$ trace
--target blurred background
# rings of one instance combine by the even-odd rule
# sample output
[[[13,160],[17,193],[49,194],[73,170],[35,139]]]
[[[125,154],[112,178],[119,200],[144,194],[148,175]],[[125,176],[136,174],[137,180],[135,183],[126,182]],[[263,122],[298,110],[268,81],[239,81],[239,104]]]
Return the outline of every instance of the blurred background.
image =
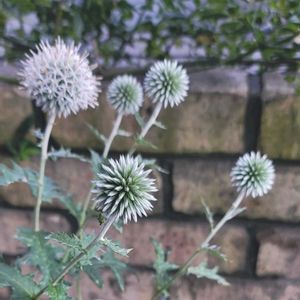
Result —
[[[45,128],[45,117],[26,97],[18,85],[19,60],[41,40],[53,41],[57,36],[82,45],[82,50],[89,53],[89,60],[97,66],[96,72],[103,77],[103,91],[100,96],[99,107],[56,122],[51,138],[51,146],[57,149],[62,146],[80,154],[89,155],[89,148],[101,152],[102,146],[85,124],[90,124],[106,135],[110,132],[115,113],[105,101],[105,88],[114,75],[125,73],[135,74],[141,81],[147,67],[154,61],[170,57],[179,61],[188,69],[191,82],[189,98],[177,108],[163,110],[159,119],[168,129],[154,128],[147,137],[159,149],[139,148],[146,157],[155,158],[168,173],[156,173],[160,189],[155,210],[149,218],[126,226],[122,235],[112,234],[114,238],[120,239],[124,246],[134,249],[127,261],[135,272],[125,275],[126,290],[121,293],[111,273],[103,273],[104,289],[100,290],[88,278],[82,277],[83,299],[150,299],[153,292],[152,267],[155,254],[149,238],[154,237],[170,250],[170,261],[181,264],[203,240],[209,229],[201,200],[205,201],[218,220],[229,207],[236,194],[230,183],[229,173],[239,155],[252,150],[259,150],[274,159],[277,175],[273,191],[264,198],[246,201],[247,210],[225,227],[215,240],[229,258],[229,262],[209,261],[212,265],[221,264],[221,272],[232,285],[228,288],[203,280],[181,280],[172,289],[170,299],[233,300],[300,300],[300,82],[297,74],[300,60],[300,6],[298,0],[143,0],[34,0],[1,0],[0,7],[0,161],[5,164],[14,159],[24,166],[37,167],[39,150],[30,134],[33,128]],[[26,185],[15,184],[0,190],[0,251],[7,261],[12,261],[25,250],[13,238],[17,227],[31,227],[32,209],[35,202]],[[49,161],[46,173],[53,178],[67,191],[71,192],[79,203],[88,192],[92,173],[88,164],[74,159],[62,159],[57,162]],[[52,231],[62,230],[75,232],[78,226],[73,217],[55,203],[43,208],[43,228]],[[118,137],[113,144],[113,154],[125,152],[133,142],[125,137]],[[130,131],[139,130],[135,118],[126,117],[121,128]],[[141,114],[146,117],[152,113],[152,105],[146,101]],[[92,230],[98,227],[97,221],[91,219],[86,230]],[[0,289],[0,299],[10,299],[6,291]]]

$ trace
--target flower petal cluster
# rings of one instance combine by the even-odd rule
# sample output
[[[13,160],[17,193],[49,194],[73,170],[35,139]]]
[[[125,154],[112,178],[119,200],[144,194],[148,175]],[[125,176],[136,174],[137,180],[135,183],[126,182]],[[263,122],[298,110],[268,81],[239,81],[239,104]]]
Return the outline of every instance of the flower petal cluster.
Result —
[[[154,184],[155,180],[148,177],[151,170],[145,170],[145,166],[141,159],[128,156],[121,156],[119,160],[110,159],[101,165],[100,170],[94,183],[93,196],[93,200],[96,201],[96,209],[104,214],[108,217],[115,215],[119,218],[121,218],[125,224],[132,219],[137,222],[137,217],[147,216],[146,210],[152,210],[152,201],[156,201],[155,197],[151,194],[157,190]]]
[[[186,70],[180,65],[175,61],[164,60],[160,62],[155,63],[146,74],[144,84],[145,91],[148,97],[151,98],[154,103],[161,102],[165,108],[169,105],[172,107],[180,104],[184,100],[187,95],[189,80]]]
[[[92,69],[89,65],[86,55],[79,55],[79,47],[71,43],[67,46],[59,37],[52,46],[47,42],[41,42],[37,47],[36,53],[31,50],[31,55],[27,55],[25,60],[22,61],[23,69],[20,73],[21,79],[21,84],[27,89],[32,100],[45,112],[50,113],[55,113],[58,117],[62,116],[66,117],[72,113],[77,113],[79,110],[97,106],[98,104],[97,100],[100,89],[100,83],[96,77],[92,74]]]
[[[120,75],[115,78],[109,86],[107,93],[107,98],[110,103],[119,113],[128,114],[134,114],[138,111],[142,104],[143,100],[143,90],[141,84],[133,76],[127,75]]]
[[[275,170],[272,161],[268,159],[266,155],[261,155],[260,152],[252,152],[246,154],[239,158],[236,164],[233,168],[231,172],[231,180],[233,185],[237,187],[238,191],[244,192],[246,197],[250,195],[254,198],[258,196],[262,196],[271,190],[275,177]]]

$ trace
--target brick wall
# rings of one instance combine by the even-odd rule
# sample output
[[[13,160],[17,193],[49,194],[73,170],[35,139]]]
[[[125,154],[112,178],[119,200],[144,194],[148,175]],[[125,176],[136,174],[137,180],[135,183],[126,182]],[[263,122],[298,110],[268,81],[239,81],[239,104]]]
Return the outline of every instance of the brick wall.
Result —
[[[148,137],[160,150],[139,149],[148,156],[157,158],[160,163],[170,174],[156,174],[160,188],[158,195],[159,200],[153,213],[149,218],[127,225],[122,236],[111,230],[110,235],[121,240],[125,246],[134,248],[128,260],[138,276],[131,273],[126,274],[127,287],[124,293],[120,293],[110,273],[104,273],[105,289],[99,290],[86,278],[82,278],[84,299],[102,298],[107,300],[122,299],[149,300],[153,290],[151,266],[154,256],[150,236],[160,240],[164,246],[173,249],[169,259],[177,263],[183,262],[208,233],[208,227],[200,200],[204,199],[218,218],[227,210],[236,193],[230,184],[229,172],[238,156],[246,151],[260,149],[274,159],[277,175],[274,188],[271,193],[262,199],[246,200],[247,210],[241,216],[229,223],[215,239],[229,258],[228,263],[221,263],[221,271],[231,283],[231,287],[222,287],[205,280],[184,280],[177,282],[172,290],[171,299],[182,299],[221,300],[225,299],[250,300],[300,300],[300,120],[300,99],[295,94],[294,88],[279,73],[268,73],[261,76],[253,76],[240,69],[218,69],[190,72],[191,84],[190,95],[185,103],[177,108],[164,110],[159,118],[169,130],[153,129]],[[31,209],[35,201],[26,186],[17,184],[0,189],[0,250],[8,260],[12,260],[25,250],[13,238],[16,227],[32,225]],[[105,133],[109,133],[114,114],[101,95],[99,107],[56,122],[52,137],[55,142],[83,153],[91,148],[102,150],[100,146],[86,126],[86,121]],[[0,88],[0,148],[4,149],[23,119],[31,113],[31,103],[24,99],[24,94],[16,87],[2,84]],[[72,192],[77,202],[82,200],[88,190],[92,174],[87,164],[70,159],[61,159],[59,163],[49,162],[46,173],[59,182],[63,188]],[[76,231],[77,223],[56,203],[43,207],[42,226],[48,230]],[[130,147],[130,141],[125,138],[117,138],[113,145],[114,152],[122,152]],[[124,129],[133,131],[138,128],[133,118],[127,117],[122,124]],[[96,220],[89,220],[86,230],[95,230],[98,226]],[[151,104],[147,102],[142,110],[144,115],[151,114]],[[22,163],[37,168],[37,157]],[[3,149],[0,160],[7,163],[10,159]],[[6,291],[2,290],[2,299],[7,299]]]

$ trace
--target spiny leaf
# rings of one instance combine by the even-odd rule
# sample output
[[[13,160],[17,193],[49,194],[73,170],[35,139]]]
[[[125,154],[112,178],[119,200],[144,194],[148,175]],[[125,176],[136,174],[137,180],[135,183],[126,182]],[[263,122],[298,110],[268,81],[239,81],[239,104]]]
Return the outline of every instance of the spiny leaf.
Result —
[[[8,286],[6,287],[11,287],[13,292],[12,299],[19,299],[26,300],[33,299],[33,296],[38,293],[39,289],[39,288],[35,283],[30,276],[25,276],[20,273],[20,271],[3,263],[0,263],[0,286],[3,287]]]
[[[102,157],[96,152],[92,150],[90,150],[91,156],[91,160],[92,168],[94,175],[98,175],[96,174],[99,173],[100,168],[102,161]]]
[[[18,261],[27,264],[37,267],[42,272],[43,278],[42,282],[46,283],[52,279],[53,279],[60,267],[57,261],[56,254],[56,248],[48,244],[45,238],[45,233],[41,232],[35,232],[31,229],[27,228],[20,228],[17,230],[17,234],[16,238],[29,248],[29,250],[24,257],[23,257]]]
[[[157,146],[156,146],[150,142],[143,138],[139,137],[138,137],[135,139],[135,143],[139,145],[145,146],[155,149],[157,149]]]
[[[175,270],[179,268],[176,264],[168,262],[167,259],[167,251],[165,251],[159,242],[153,239],[152,238],[152,243],[155,249],[156,257],[153,266],[155,270],[155,280],[156,290],[159,290],[163,288],[170,278],[170,272]],[[168,296],[168,292],[169,291],[165,290],[163,292],[164,296]]]
[[[218,274],[218,267],[215,267],[211,269],[207,267],[207,263],[206,262],[202,262],[201,264],[195,267],[189,267],[187,271],[187,274],[191,274],[196,276],[198,278],[206,278],[215,281],[219,284],[221,285],[228,286],[229,284],[223,277]]]
[[[79,160],[83,162],[90,162],[90,160],[85,157],[84,156],[73,153],[72,153],[70,149],[68,149],[61,147],[61,148],[57,150],[53,149],[48,153],[48,157],[55,161],[56,160],[59,158],[73,158]]]
[[[129,252],[133,250],[131,249],[126,249],[121,247],[119,243],[119,242],[108,240],[110,239],[105,238],[99,242],[110,249],[114,252],[120,255],[124,256],[128,256]]]
[[[204,212],[208,221],[210,225],[211,230],[213,230],[214,226],[214,221],[213,214],[210,209],[207,205],[203,199],[201,201],[204,208]]]
[[[127,265],[123,262],[119,260],[114,256],[113,252],[109,250],[102,256],[100,261],[98,263],[100,268],[107,268],[111,269],[116,279],[121,290],[124,290],[124,285],[123,274],[127,267]]]
[[[83,250],[82,241],[74,234],[70,234],[62,232],[58,232],[60,233],[52,233],[47,236],[46,235],[46,239],[51,241],[55,241],[59,243],[68,248],[72,248],[76,250],[81,251]]]
[[[165,125],[158,121],[157,120],[154,124],[155,126],[161,129],[166,130],[167,128],[166,129]]]
[[[69,287],[62,282],[61,282],[55,286],[51,285],[47,288],[46,293],[49,297],[52,300],[71,300],[75,298],[73,298],[68,296],[68,289]]]
[[[207,252],[210,255],[218,258],[222,260],[223,261],[227,261],[227,259],[226,255],[222,253],[220,247],[215,245],[208,245],[210,246],[206,246],[201,248],[202,250]]]
[[[10,168],[3,164],[0,164],[0,186],[5,186],[13,183],[20,182],[27,183],[29,186],[34,197],[38,196],[37,195],[38,189],[38,173],[31,169],[27,168],[23,168],[17,164],[13,162],[11,168]],[[46,177],[44,178],[43,201],[46,202],[51,202],[52,199],[61,197],[62,195],[58,186],[50,178]]]
[[[91,264],[92,265],[87,265],[83,267],[83,270],[96,285],[100,288],[104,287],[103,286],[103,281],[101,277],[100,272],[101,265],[99,265],[99,261],[95,259],[94,259]]]
[[[87,123],[86,124],[86,125],[95,136],[101,143],[105,144],[107,139],[106,138],[104,135],[100,133],[98,129],[97,129],[93,126]]]

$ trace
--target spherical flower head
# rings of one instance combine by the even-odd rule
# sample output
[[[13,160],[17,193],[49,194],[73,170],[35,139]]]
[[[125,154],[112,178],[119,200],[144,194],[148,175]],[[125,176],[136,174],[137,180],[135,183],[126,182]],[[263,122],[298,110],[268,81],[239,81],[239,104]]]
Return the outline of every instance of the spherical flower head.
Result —
[[[155,63],[146,74],[144,84],[145,90],[148,97],[151,98],[154,103],[161,102],[166,108],[169,104],[172,107],[179,104],[184,100],[187,95],[189,80],[186,70],[180,65],[175,61],[164,60],[164,61]]]
[[[135,158],[128,156],[121,156],[119,160],[110,159],[101,165],[100,170],[95,181],[94,180],[93,198],[96,203],[96,209],[102,212],[108,217],[115,216],[122,219],[125,224],[132,219],[136,222],[138,217],[147,216],[146,210],[152,210],[152,201],[157,201],[151,193],[158,191],[154,185],[154,179],[149,178],[149,174],[152,170],[145,170],[144,164],[140,158]]]
[[[134,114],[138,111],[142,104],[143,100],[143,92],[141,84],[132,76],[128,75],[122,75],[115,78],[109,86],[107,93],[107,98],[110,103],[119,113],[128,114]]]
[[[267,193],[271,189],[274,182],[275,174],[275,170],[272,161],[268,159],[266,155],[261,155],[260,152],[251,152],[246,154],[239,158],[236,164],[233,168],[231,172],[231,180],[234,186],[238,187],[238,191],[244,192],[246,197],[250,195],[254,198],[258,196],[262,196]]]
[[[73,43],[66,45],[59,37],[52,46],[47,42],[41,42],[37,47],[36,54],[31,50],[31,55],[27,55],[25,60],[22,61],[23,69],[20,73],[21,79],[21,83],[28,91],[31,98],[44,112],[53,113],[57,115],[66,117],[72,113],[76,113],[80,110],[99,105],[97,101],[100,83],[92,73],[92,69],[89,65],[86,54],[82,55],[79,54],[79,46],[75,47]]]

